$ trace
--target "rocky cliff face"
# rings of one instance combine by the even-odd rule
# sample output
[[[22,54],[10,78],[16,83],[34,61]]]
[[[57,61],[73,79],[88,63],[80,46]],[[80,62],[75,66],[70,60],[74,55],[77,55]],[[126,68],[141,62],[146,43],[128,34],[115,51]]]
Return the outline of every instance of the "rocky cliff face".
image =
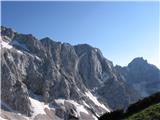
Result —
[[[53,110],[56,116],[62,119],[69,119],[69,115],[80,119],[95,119],[95,116],[103,114],[103,113],[111,110],[107,107],[99,100],[92,94],[88,86],[93,87],[92,84],[88,84],[84,82],[92,78],[87,79],[83,79],[80,73],[81,69],[85,72],[86,68],[80,68],[81,64],[85,60],[76,49],[80,49],[79,48],[66,43],[55,42],[49,38],[45,38],[38,41],[34,36],[30,35],[20,34],[8,28],[2,27],[1,31],[2,35],[1,45],[2,63],[2,107],[8,110],[19,112],[26,115],[31,117],[35,115],[35,110],[37,106],[34,107],[34,102],[40,101],[49,105]],[[90,51],[86,49],[83,53],[85,52],[90,52],[95,49],[90,46]],[[85,73],[88,78],[92,72],[89,74]],[[87,55],[83,57],[89,57],[89,54],[85,54]],[[83,71],[82,74],[86,75]],[[94,81],[96,82],[96,77]],[[92,65],[88,65],[89,67]],[[35,116],[33,119],[37,117]]]
[[[137,91],[141,96],[141,97],[145,97],[150,95],[158,91],[160,91],[160,73],[159,69],[155,66],[151,64],[148,63],[147,60],[145,60],[141,57],[137,58],[136,58],[130,63],[129,63],[127,67],[124,67],[116,66],[117,71],[123,76],[125,81]]]
[[[86,120],[92,120],[97,119],[96,116],[99,116],[105,112],[109,112],[118,108],[125,107],[129,104],[139,99],[140,97],[136,91],[134,86],[131,85],[127,77],[123,73],[121,68],[114,68],[112,62],[104,58],[102,54],[99,49],[95,48],[86,44],[79,45],[73,46],[67,43],[62,43],[53,41],[49,38],[46,38],[39,40],[30,34],[21,34],[16,32],[11,29],[5,27],[1,27],[1,53],[2,75],[1,82],[2,88],[1,101],[1,105],[4,111],[2,115],[4,117],[15,116],[14,114],[21,113],[21,120],[23,115],[29,116],[22,119],[41,120],[39,119],[55,120],[62,119],[69,120],[73,119]],[[19,119],[18,117],[14,119]]]

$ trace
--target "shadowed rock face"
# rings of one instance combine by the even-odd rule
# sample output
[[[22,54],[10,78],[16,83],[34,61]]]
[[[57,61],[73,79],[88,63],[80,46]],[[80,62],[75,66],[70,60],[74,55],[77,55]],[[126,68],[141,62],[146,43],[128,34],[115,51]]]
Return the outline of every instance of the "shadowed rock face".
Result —
[[[74,100],[77,104],[73,103],[66,108],[64,104],[54,106],[55,112],[55,116],[60,115],[58,119],[60,119],[67,115],[68,116],[64,118],[69,120],[69,116],[71,116],[76,119],[77,119],[78,110],[75,110],[76,106],[82,105],[88,112],[89,116],[83,112],[79,113],[78,119],[83,119],[91,117],[90,120],[95,119],[94,115],[100,115],[109,110],[113,110],[118,108],[125,107],[129,104],[139,99],[140,97],[133,86],[131,85],[127,77],[121,72],[121,68],[114,68],[112,62],[104,58],[102,54],[99,49],[90,46],[86,44],[79,45],[73,46],[67,43],[62,43],[53,41],[49,38],[38,40],[33,36],[29,34],[21,34],[16,32],[9,28],[1,27],[1,32],[2,38],[1,43],[2,47],[1,51],[2,59],[2,102],[4,107],[9,106],[10,110],[17,111],[28,116],[32,116],[34,112],[29,97],[33,97],[31,93],[35,95],[41,96],[43,102],[48,103],[55,105],[55,100],[59,99],[68,100]],[[59,111],[63,111],[61,115]]]

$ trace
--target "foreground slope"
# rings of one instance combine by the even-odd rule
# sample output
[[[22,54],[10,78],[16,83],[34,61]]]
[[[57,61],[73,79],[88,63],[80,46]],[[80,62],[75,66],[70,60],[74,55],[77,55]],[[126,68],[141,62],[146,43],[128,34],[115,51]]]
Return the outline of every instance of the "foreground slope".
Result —
[[[149,107],[140,112],[133,115],[127,118],[126,120],[160,120],[160,103],[158,104],[156,104]]]
[[[159,120],[160,118],[159,114],[160,112],[160,92],[158,92],[148,97],[143,98],[145,99],[140,100],[137,102],[133,104],[132,104],[126,109],[117,110],[109,113],[107,113],[103,115],[98,119],[101,120],[125,120],[123,119],[128,120]]]

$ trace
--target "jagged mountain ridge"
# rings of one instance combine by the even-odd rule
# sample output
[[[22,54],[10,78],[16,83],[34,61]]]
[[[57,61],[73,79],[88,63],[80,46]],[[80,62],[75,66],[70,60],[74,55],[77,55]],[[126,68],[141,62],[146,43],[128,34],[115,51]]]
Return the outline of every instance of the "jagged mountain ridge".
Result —
[[[83,120],[84,119],[93,120],[97,118],[94,116],[99,116],[105,112],[119,108],[125,107],[129,104],[138,100],[140,97],[134,88],[124,80],[122,72],[117,72],[118,70],[113,66],[112,62],[103,57],[103,56],[99,49],[91,47],[92,46],[86,44],[73,46],[67,43],[62,43],[53,41],[49,38],[38,40],[33,36],[31,34],[27,35],[18,33],[6,27],[1,27],[2,47],[2,102],[8,105],[12,109],[28,116],[32,116],[35,112],[32,108],[34,105],[35,100],[41,101],[50,105],[54,109],[46,109],[57,117],[56,119],[70,119],[70,116],[78,118]],[[30,119],[37,119],[36,116]],[[18,103],[22,103],[23,100],[23,105]],[[48,113],[45,117],[49,116]],[[80,106],[81,110],[78,109]],[[4,108],[6,106],[3,104]]]
[[[130,63],[129,63],[127,67],[116,66],[117,71],[122,75],[125,81],[127,81],[128,84],[138,91],[142,97],[145,97],[150,95],[158,91],[160,91],[160,73],[159,69],[155,66],[151,64],[148,63],[147,60],[145,60],[141,57],[133,59]]]

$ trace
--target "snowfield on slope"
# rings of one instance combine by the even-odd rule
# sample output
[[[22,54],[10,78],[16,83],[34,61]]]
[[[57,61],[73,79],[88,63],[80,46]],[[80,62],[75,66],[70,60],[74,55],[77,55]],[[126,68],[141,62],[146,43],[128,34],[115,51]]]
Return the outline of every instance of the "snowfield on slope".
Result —
[[[111,112],[110,111],[109,109],[105,107],[105,105],[99,102],[95,96],[94,97],[90,91],[86,91],[88,92],[85,92],[86,96],[90,98],[90,100],[92,100],[97,106],[101,107],[107,111],[107,112]]]

